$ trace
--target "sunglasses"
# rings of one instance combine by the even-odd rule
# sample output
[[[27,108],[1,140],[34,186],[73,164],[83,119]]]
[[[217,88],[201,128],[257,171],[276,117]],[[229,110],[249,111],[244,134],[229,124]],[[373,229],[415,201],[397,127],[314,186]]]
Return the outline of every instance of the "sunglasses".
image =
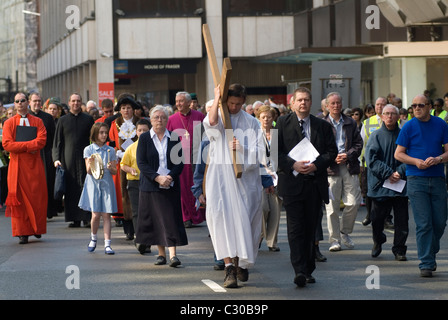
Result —
[[[429,104],[412,104],[411,107],[413,108],[417,108],[418,107],[419,108],[423,108]]]
[[[23,99],[19,100],[15,100],[15,103],[23,103],[27,101],[26,99]]]

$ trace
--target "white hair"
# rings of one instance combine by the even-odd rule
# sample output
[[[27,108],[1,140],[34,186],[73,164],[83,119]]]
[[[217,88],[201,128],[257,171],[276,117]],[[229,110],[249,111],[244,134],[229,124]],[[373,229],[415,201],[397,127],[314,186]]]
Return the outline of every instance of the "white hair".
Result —
[[[161,105],[157,105],[151,109],[150,112],[150,119],[154,113],[157,112],[161,111],[162,112],[166,115],[167,119],[169,116],[169,114],[167,109]]]

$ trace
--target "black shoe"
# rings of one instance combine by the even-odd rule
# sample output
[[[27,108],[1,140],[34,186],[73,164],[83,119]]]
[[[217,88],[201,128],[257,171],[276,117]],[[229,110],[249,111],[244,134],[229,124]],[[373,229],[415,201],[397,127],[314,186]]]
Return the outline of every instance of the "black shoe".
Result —
[[[395,260],[398,261],[407,261],[406,255],[404,254],[395,254]]]
[[[362,222],[363,225],[366,226],[370,224],[371,222],[372,221],[368,218],[365,218]]]
[[[40,239],[42,237],[39,233],[39,235],[35,235],[34,234],[35,238]]]
[[[27,244],[28,242],[28,236],[19,236],[19,244]]]
[[[155,265],[165,265],[166,263],[166,258],[163,256],[158,256],[156,260]]]
[[[306,283],[315,283],[316,281],[316,279],[311,275],[306,275]]]
[[[432,270],[430,269],[420,269],[420,276],[423,277],[432,277]]]
[[[179,259],[175,256],[173,256],[170,260],[169,266],[172,267],[177,267],[177,266],[181,265],[181,263]]]
[[[138,244],[136,243],[135,245],[140,254],[142,254],[142,255],[146,252],[147,246],[144,244]]]
[[[236,288],[238,287],[237,278],[237,270],[235,266],[232,265],[230,266],[225,267],[225,274],[224,285],[222,285],[226,288]]]
[[[214,266],[214,270],[218,271],[223,270],[224,270],[225,266],[223,263],[216,263]]]
[[[280,251],[280,248],[276,246],[272,247],[269,247],[269,251],[276,252]]]
[[[248,281],[249,275],[248,269],[243,268],[239,267],[237,267],[237,279],[240,281],[244,282]]]
[[[70,228],[79,228],[81,225],[81,221],[75,221],[71,223],[67,226]]]
[[[126,236],[126,240],[133,240],[134,238],[134,234],[132,233],[127,233]]]
[[[187,228],[191,228],[192,226],[192,221],[190,220],[186,220],[188,221],[184,221],[184,227]]]
[[[319,246],[316,245],[315,252],[315,260],[318,262],[323,262],[327,261],[327,259],[320,251]]]
[[[92,227],[91,226],[90,221],[83,221],[83,227],[88,228]]]
[[[394,230],[394,225],[390,220],[386,220],[384,224],[384,227],[385,229]]]
[[[295,276],[294,281],[294,283],[299,287],[304,287],[306,284],[306,279],[307,281],[305,274],[301,273],[299,273]]]
[[[372,257],[378,257],[382,251],[382,244],[378,243],[374,243],[371,254]]]

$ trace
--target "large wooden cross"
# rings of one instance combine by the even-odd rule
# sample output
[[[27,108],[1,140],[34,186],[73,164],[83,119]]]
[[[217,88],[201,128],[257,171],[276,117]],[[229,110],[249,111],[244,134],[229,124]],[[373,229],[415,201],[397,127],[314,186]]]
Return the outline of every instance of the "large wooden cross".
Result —
[[[225,58],[223,62],[222,75],[220,75],[215,52],[209,28],[207,24],[203,24],[203,35],[206,47],[215,87],[220,85],[221,97],[219,105],[222,117],[223,124],[226,131],[227,144],[230,145],[233,140],[233,134],[229,134],[233,129],[231,124],[230,117],[226,102],[227,102],[228,92],[232,70],[231,62],[229,58]],[[230,150],[232,157],[233,166],[236,178],[240,178],[242,174],[242,165],[240,161],[239,156],[236,150]],[[208,164],[207,162],[206,169],[207,171]],[[205,189],[203,189],[204,193]]]

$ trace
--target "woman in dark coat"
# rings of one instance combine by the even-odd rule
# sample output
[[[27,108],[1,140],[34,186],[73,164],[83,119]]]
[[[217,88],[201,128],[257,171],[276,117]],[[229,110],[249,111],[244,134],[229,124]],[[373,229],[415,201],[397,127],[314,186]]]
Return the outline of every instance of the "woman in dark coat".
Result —
[[[159,253],[155,265],[162,265],[167,263],[165,248],[169,247],[170,267],[176,267],[181,264],[176,255],[176,247],[189,244],[183,222],[181,204],[179,176],[183,168],[183,163],[181,143],[178,136],[173,132],[167,131],[168,112],[161,106],[152,108],[150,118],[152,129],[140,136],[137,151],[137,163],[141,173],[140,180],[140,187],[137,237],[136,242],[147,246],[154,245],[158,246]]]

